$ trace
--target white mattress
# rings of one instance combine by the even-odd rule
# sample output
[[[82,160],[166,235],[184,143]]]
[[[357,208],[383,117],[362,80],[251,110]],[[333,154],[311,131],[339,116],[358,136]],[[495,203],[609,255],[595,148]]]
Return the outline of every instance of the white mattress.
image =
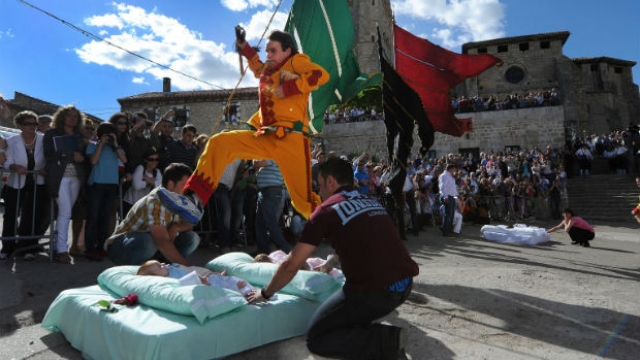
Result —
[[[320,303],[280,292],[277,300],[259,305],[247,305],[208,320],[201,325],[194,316],[180,315],[140,305],[132,307],[119,307],[119,312],[109,313],[101,310],[96,304],[99,300],[114,300],[114,296],[99,285],[82,288],[65,290],[52,303],[43,321],[42,326],[53,331],[60,331],[74,348],[78,349],[86,359],[168,359],[213,359],[226,356],[276,341],[304,334],[310,320]]]

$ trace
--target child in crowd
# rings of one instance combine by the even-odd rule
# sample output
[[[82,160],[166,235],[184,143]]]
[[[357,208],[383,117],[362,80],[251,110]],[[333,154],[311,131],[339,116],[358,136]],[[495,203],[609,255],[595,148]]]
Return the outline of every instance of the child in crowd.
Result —
[[[156,260],[149,260],[141,265],[136,274],[137,275],[147,275],[167,277],[178,279],[182,286],[193,285],[198,285],[202,284],[211,286],[220,287],[234,291],[239,292],[244,296],[253,290],[255,290],[247,281],[234,276],[227,276],[225,271],[218,273],[202,267],[194,267],[196,266],[187,267],[180,264],[168,264],[162,263]]]

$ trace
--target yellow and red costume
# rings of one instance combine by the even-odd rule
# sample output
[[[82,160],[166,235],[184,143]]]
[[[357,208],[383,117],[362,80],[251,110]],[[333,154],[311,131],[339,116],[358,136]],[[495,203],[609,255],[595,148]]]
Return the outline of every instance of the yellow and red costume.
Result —
[[[307,113],[310,92],[317,89],[329,80],[329,74],[320,66],[312,62],[307,55],[301,54],[292,55],[281,64],[269,67],[259,59],[257,52],[247,44],[242,50],[242,55],[248,59],[249,66],[256,78],[260,79],[258,88],[260,107],[247,123],[257,130],[239,130],[220,133],[210,138],[193,174],[185,186],[185,191],[194,191],[205,204],[216,189],[218,182],[227,165],[237,158],[273,160],[277,162],[291,197],[293,205],[306,219],[321,202],[319,196],[312,191],[310,142],[309,137],[309,119]],[[281,85],[286,97],[280,98],[273,92]]]

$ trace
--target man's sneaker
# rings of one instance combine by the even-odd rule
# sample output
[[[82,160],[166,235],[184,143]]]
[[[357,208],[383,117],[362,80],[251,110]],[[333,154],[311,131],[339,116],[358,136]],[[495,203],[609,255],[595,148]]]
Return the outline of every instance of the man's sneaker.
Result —
[[[26,253],[24,256],[24,260],[29,261],[35,260],[35,255],[32,253]]]

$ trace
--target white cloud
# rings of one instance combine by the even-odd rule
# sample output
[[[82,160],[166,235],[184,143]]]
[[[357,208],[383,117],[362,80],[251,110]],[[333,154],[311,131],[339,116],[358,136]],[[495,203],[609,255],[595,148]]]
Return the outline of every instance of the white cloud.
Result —
[[[241,24],[245,29],[247,34],[247,41],[253,44],[257,42],[263,34],[266,37],[271,30],[277,29],[282,30],[285,26],[288,14],[283,12],[277,12],[274,17],[266,32],[265,29],[272,15],[272,11],[265,10],[254,13],[247,25]],[[265,42],[264,39],[261,44],[261,48],[264,48]]]
[[[139,77],[134,77],[132,78],[132,82],[136,84],[148,84],[143,76]]]
[[[239,75],[237,53],[225,44],[203,39],[202,33],[191,30],[176,19],[138,7],[124,4],[114,4],[114,13],[90,17],[84,23],[98,28],[96,32],[100,33],[104,40],[179,72],[189,75],[194,78],[187,77],[130,54],[103,41],[93,40],[74,50],[82,61],[112,67],[137,74],[133,82],[143,84],[135,79],[144,79],[144,75],[150,75],[157,79],[172,77],[172,87],[182,90],[188,90],[220,88],[231,88],[236,85]],[[246,76],[241,86],[252,86],[256,84],[255,79]]]
[[[504,37],[504,19],[505,15],[504,6],[499,0],[392,0],[392,7],[396,16],[408,18],[416,22],[410,27],[415,27],[428,34],[425,38],[434,39],[445,47],[450,48],[458,47],[467,42],[485,40]],[[429,24],[430,28],[424,29],[425,24]],[[434,21],[436,25],[431,24]]]
[[[124,26],[123,20],[115,14],[107,14],[100,16],[94,16],[85,20],[84,23],[91,26],[102,27],[115,27],[121,30]]]
[[[273,8],[278,2],[278,0],[220,0],[222,6],[236,12],[243,11],[249,8],[253,9],[259,7],[265,7],[269,9]]]
[[[4,31],[0,31],[0,39],[2,39],[4,37],[10,38],[14,38],[16,36],[12,33],[12,29],[10,28]]]

